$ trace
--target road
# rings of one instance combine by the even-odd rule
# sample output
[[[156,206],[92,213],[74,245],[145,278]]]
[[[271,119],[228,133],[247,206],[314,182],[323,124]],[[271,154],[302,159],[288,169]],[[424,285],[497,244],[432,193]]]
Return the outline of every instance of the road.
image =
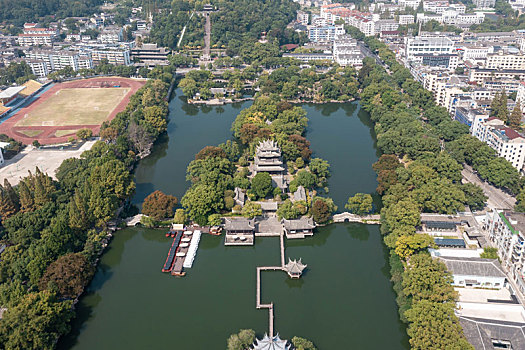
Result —
[[[501,209],[513,209],[516,202],[516,199],[510,195],[495,187],[480,179],[478,175],[474,173],[472,167],[465,165],[462,172],[463,178],[463,182],[469,182],[477,185],[481,187],[486,196],[488,197],[487,204],[488,207],[494,209],[494,208]]]

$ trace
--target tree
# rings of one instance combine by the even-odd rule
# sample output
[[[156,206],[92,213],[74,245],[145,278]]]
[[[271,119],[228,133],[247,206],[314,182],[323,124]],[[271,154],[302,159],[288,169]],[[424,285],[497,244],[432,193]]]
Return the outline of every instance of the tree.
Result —
[[[225,152],[222,148],[213,146],[206,146],[200,151],[199,151],[195,157],[196,160],[210,158],[210,157],[214,157],[227,158],[227,156]]]
[[[306,339],[300,337],[294,336],[291,340],[291,341],[294,346],[296,350],[317,350],[313,343],[313,342],[310,341]]]
[[[495,94],[495,95],[491,104],[491,111],[490,116],[493,116],[498,118],[504,122],[506,123],[508,120],[508,109],[507,105],[508,99],[504,88],[501,92]]]
[[[175,211],[174,222],[176,224],[185,224],[187,220],[187,218],[184,209],[178,209]]]
[[[396,242],[395,252],[401,258],[406,260],[415,254],[426,250],[430,247],[436,246],[432,237],[426,234],[416,234],[414,235],[404,235],[399,237]]]
[[[326,223],[330,221],[332,214],[336,209],[336,208],[332,200],[328,198],[314,197],[312,201],[312,205],[311,212],[314,221],[320,224]]]
[[[118,136],[118,131],[116,128],[112,127],[106,127],[100,131],[100,137],[104,140],[112,142],[116,140]]]
[[[53,349],[57,338],[62,335],[68,332],[70,328],[68,323],[72,318],[74,314],[72,307],[72,301],[60,302],[52,292],[48,291],[44,291],[37,293],[32,293],[28,294],[14,307],[10,308],[4,312],[2,320],[0,323],[0,340],[4,348],[9,349]]]
[[[155,219],[156,220],[161,220],[173,216],[173,212],[174,208],[178,202],[177,198],[173,196],[164,194],[164,193],[158,190],[152,193],[146,197],[143,203],[142,208],[142,213]]]
[[[301,213],[300,213],[291,201],[292,200],[288,199],[283,202],[285,203],[280,204],[278,209],[277,211],[277,215],[279,219],[294,219],[300,216]]]
[[[466,202],[465,204],[469,206],[472,211],[476,211],[483,210],[484,207],[488,198],[480,187],[474,184],[470,183],[460,184],[460,189],[464,192],[465,196]]]
[[[446,267],[442,262],[435,260],[427,253],[419,253],[411,257],[409,267],[405,273],[403,281],[403,290],[406,295],[412,297],[414,301],[421,300],[429,300],[435,302],[451,302],[455,301],[457,294],[451,284],[452,280],[452,276],[447,271]]]
[[[76,135],[79,139],[84,140],[91,138],[93,135],[93,133],[91,129],[84,128],[77,131]]]
[[[44,274],[39,282],[39,286],[40,290],[50,290],[57,293],[58,296],[69,299],[75,299],[80,295],[93,275],[95,270],[93,266],[81,253],[71,253],[62,256],[48,266]]]
[[[457,318],[454,313],[455,306],[453,302],[440,303],[427,300],[422,300],[413,304],[411,309],[405,312],[405,314],[409,322],[409,326],[407,332],[410,338],[411,349],[417,350],[436,349],[462,349],[466,350],[475,349],[467,341],[464,337],[462,329]]]
[[[181,203],[184,207],[189,217],[204,225],[207,223],[207,219],[210,214],[217,212],[224,208],[223,191],[219,192],[214,186],[205,184],[196,184],[189,189],[182,198]]]
[[[499,259],[498,254],[498,249],[494,247],[485,247],[483,253],[480,254],[481,259],[482,258],[489,259]]]
[[[254,192],[258,198],[265,198],[270,195],[273,189],[272,180],[270,174],[266,172],[259,172],[253,178],[251,183],[251,187]]]
[[[212,226],[218,226],[222,224],[221,214],[211,214],[208,218],[208,224]]]
[[[262,212],[261,205],[257,203],[249,201],[243,207],[241,211],[242,216],[246,217],[247,218],[254,218],[254,217],[262,215]]]
[[[508,122],[509,127],[510,127],[516,130],[520,128],[522,119],[522,112],[520,102],[518,101],[515,106],[510,115]]]
[[[371,213],[373,209],[373,200],[371,194],[357,193],[353,197],[349,197],[348,201],[345,207],[350,212],[357,215],[365,215]]]
[[[83,230],[87,229],[91,226],[92,222],[91,216],[89,210],[87,199],[84,194],[78,189],[69,204],[69,223],[70,227],[74,229]]]
[[[19,208],[18,197],[6,177],[4,180],[4,187],[0,186],[0,215],[3,222],[7,219],[18,212]]]
[[[156,131],[157,135],[162,133],[167,130],[167,122],[165,116],[165,111],[161,107],[157,106],[151,106],[144,108],[144,118],[147,124],[153,128]]]
[[[304,169],[299,171],[296,173],[294,180],[291,181],[290,186],[290,191],[295,192],[295,191],[299,186],[303,186],[306,189],[313,189],[317,184],[317,179],[315,175],[309,171]]]
[[[254,343],[255,339],[255,332],[250,329],[243,329],[236,334],[232,334],[229,338],[227,342],[227,350],[244,350]]]

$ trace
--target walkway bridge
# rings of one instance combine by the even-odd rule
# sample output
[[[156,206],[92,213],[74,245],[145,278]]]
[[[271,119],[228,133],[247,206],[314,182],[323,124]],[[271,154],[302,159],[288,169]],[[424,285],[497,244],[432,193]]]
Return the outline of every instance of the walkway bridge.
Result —
[[[343,212],[343,213],[333,215],[333,219],[334,223],[353,222],[359,223],[374,224],[380,224],[380,215],[369,215],[361,216],[347,212]]]
[[[140,223],[142,218],[145,215],[141,214],[138,214],[132,217],[129,217],[124,220],[126,222],[127,226],[135,226]]]

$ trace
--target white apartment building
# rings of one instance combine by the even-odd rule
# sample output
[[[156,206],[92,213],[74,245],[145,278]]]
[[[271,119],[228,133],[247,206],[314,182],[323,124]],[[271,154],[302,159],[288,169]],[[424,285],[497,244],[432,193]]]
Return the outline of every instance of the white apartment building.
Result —
[[[508,275],[516,284],[522,295],[525,294],[525,277],[524,273],[525,263],[525,256],[524,252],[525,242],[525,214],[508,211],[494,210],[491,212],[487,212],[486,215],[484,228],[489,234],[490,241],[493,242],[498,249],[498,254],[501,260],[501,263],[509,273]]]
[[[44,78],[45,77],[50,73],[48,65],[44,61],[38,60],[30,60],[25,60],[25,62],[31,67],[32,73],[36,76],[40,78]]]
[[[486,143],[496,151],[497,155],[504,158],[512,164],[515,168],[521,172],[523,168],[525,156],[525,139],[518,133],[514,130],[506,126],[500,119],[493,117],[485,119],[476,119],[472,127],[472,135],[479,139],[481,141]]]
[[[469,82],[475,82],[481,85],[485,80],[504,79],[514,79],[525,80],[525,70],[502,70],[479,68],[472,68],[469,72]]]
[[[411,24],[415,22],[415,19],[414,15],[399,15],[398,17],[398,21],[399,25],[404,25]]]
[[[374,22],[374,33],[376,34],[380,34],[381,32],[385,32],[396,31],[399,27],[399,23],[394,20],[390,20],[386,19],[384,20],[379,20]]]
[[[344,25],[335,25],[322,26],[312,25],[308,27],[308,36],[310,41],[315,42],[330,42],[339,36],[345,34]]]
[[[454,53],[454,43],[449,38],[445,37],[426,38],[416,37],[412,38],[407,36],[405,39],[405,55],[409,61],[410,60],[413,59],[414,55],[417,54],[450,53]]]
[[[525,106],[525,82],[521,81],[518,87],[516,101],[517,102],[519,101],[522,107]]]
[[[297,11],[297,20],[300,24],[305,25],[305,26],[309,24],[309,14],[303,11]]]
[[[468,44],[463,46],[462,45],[461,49],[463,60],[485,60],[489,54],[494,52],[494,47],[492,46],[481,46]]]
[[[408,7],[416,10],[421,2],[421,0],[398,0],[398,4],[402,7],[404,8]]]
[[[350,65],[361,68],[362,64],[362,60],[365,56],[362,52],[357,40],[353,39],[349,35],[345,35],[333,41],[333,55],[334,59],[339,65],[344,66]]]
[[[525,55],[521,54],[509,54],[497,53],[495,54],[491,54],[487,55],[485,68],[492,69],[498,69],[521,70],[525,70]]]
[[[97,38],[97,41],[104,44],[115,44],[122,41],[123,39],[123,31],[122,27],[117,29],[111,29],[102,31]]]
[[[82,68],[93,68],[93,62],[89,56],[85,55],[81,57],[79,53],[74,51],[62,51],[40,50],[27,50],[25,58],[30,60],[43,62],[47,67],[47,71],[50,72],[62,69],[68,66],[72,67],[74,71],[76,71]]]
[[[98,64],[104,59],[108,60],[108,63],[116,65],[131,65],[130,54],[130,50],[91,50],[91,57],[94,64]]]
[[[18,37],[18,42],[20,46],[36,46],[40,45],[45,46],[52,46],[54,40],[54,36],[50,34],[20,34]]]
[[[472,0],[473,4],[475,5],[477,9],[490,9],[494,8],[495,4],[495,0]]]
[[[440,14],[445,10],[450,7],[449,2],[447,1],[423,1],[423,10],[426,12],[430,12]]]

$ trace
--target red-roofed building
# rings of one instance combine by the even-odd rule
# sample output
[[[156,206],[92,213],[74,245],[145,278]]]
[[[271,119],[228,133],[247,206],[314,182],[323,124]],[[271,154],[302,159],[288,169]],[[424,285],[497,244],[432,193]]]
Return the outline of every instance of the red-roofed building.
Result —
[[[525,137],[513,129],[506,126],[503,121],[495,117],[483,118],[484,117],[474,120],[472,127],[472,135],[486,143],[497,152],[498,156],[502,157],[509,161],[517,170],[523,173],[523,169],[525,157]]]

